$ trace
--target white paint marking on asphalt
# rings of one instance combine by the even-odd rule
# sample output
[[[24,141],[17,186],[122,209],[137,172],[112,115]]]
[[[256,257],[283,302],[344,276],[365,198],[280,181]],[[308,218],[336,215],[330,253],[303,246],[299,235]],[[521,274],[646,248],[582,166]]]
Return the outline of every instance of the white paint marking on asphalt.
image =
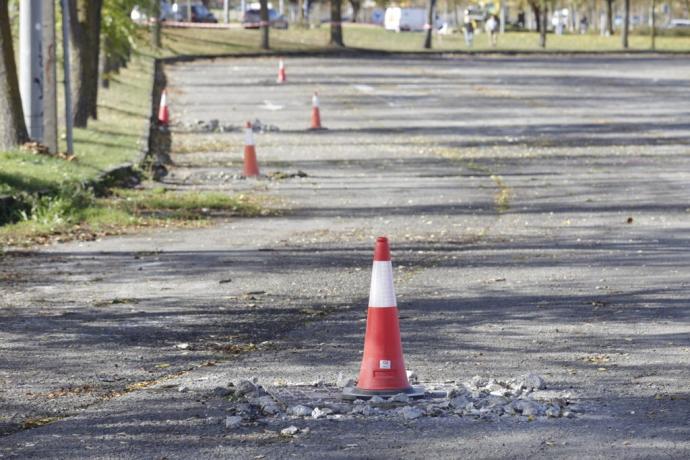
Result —
[[[284,106],[274,104],[267,100],[264,100],[263,102],[264,104],[260,107],[267,110],[275,111],[284,109]]]
[[[352,87],[363,93],[371,93],[375,92],[375,88],[371,86],[362,84],[353,84]]]

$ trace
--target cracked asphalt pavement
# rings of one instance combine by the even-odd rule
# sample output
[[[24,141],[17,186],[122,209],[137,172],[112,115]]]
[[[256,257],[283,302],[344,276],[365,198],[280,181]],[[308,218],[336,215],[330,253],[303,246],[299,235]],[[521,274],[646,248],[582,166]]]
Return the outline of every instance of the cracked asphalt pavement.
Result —
[[[167,67],[175,166],[163,181],[168,188],[224,191],[254,196],[281,212],[267,217],[222,219],[206,229],[158,229],[140,234],[5,253],[0,262],[0,458],[634,458],[690,458],[690,280],[690,187],[689,62],[683,56],[534,56],[298,58],[286,60],[288,84],[275,85],[276,58],[192,61]],[[357,375],[363,339],[373,241],[379,235],[390,236],[406,363],[427,386],[481,376],[505,379],[532,371],[543,375],[550,389],[571,391],[588,410],[574,418],[525,420],[421,417],[413,421],[372,418],[300,421],[310,432],[293,438],[278,433],[291,424],[277,419],[232,430],[208,420],[222,420],[230,403],[212,389],[254,375],[267,388]],[[256,118],[281,130],[256,135],[257,154],[263,174],[306,172],[306,177],[246,180],[235,177],[241,172],[242,132],[194,133],[181,125],[212,119],[236,126]],[[324,132],[309,132],[312,91],[319,91]]]

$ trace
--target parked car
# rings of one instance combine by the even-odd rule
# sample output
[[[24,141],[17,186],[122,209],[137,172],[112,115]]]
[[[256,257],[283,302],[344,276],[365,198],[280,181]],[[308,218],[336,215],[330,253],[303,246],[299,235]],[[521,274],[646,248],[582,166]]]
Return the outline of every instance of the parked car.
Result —
[[[191,4],[191,22],[204,23],[217,23],[218,21],[216,17],[202,4]],[[181,4],[177,3],[172,6],[172,9],[175,19],[179,21],[189,21],[188,8],[184,2]]]
[[[690,20],[688,19],[674,19],[669,22],[667,28],[672,29],[690,29]]]
[[[177,21],[182,19],[179,14],[175,12],[174,5],[171,5],[169,1],[165,0],[160,1],[160,21]],[[148,22],[148,15],[147,10],[138,5],[135,5],[132,10],[130,16],[134,22],[142,24]]]
[[[261,20],[260,15],[260,10],[253,8],[245,11],[242,21],[242,27],[246,29],[259,29]],[[288,23],[284,15],[281,14],[272,8],[268,8],[269,23],[270,27],[278,29],[288,29]]]
[[[409,8],[391,7],[386,9],[384,20],[384,26],[386,30],[392,30],[397,32],[404,31],[419,31],[423,30],[426,23],[426,10],[419,8]]]

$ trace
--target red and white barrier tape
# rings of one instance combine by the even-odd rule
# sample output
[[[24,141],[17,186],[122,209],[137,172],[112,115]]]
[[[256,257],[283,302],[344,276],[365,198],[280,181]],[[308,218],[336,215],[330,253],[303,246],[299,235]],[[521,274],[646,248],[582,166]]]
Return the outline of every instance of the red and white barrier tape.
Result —
[[[216,23],[197,23],[193,22],[171,21],[162,21],[161,24],[163,27],[172,28],[190,28],[213,29],[238,29],[242,27],[242,25],[235,23],[228,24]]]

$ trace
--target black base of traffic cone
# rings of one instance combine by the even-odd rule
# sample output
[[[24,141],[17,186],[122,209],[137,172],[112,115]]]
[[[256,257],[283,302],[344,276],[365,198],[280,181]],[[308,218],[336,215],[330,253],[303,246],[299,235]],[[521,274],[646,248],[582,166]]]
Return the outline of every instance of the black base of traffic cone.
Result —
[[[411,386],[410,388],[399,390],[366,390],[355,387],[347,387],[343,390],[342,397],[344,399],[350,400],[359,399],[369,399],[375,396],[384,396],[388,397],[403,393],[409,397],[414,399],[423,398],[425,395],[425,391],[424,387],[418,386]]]

